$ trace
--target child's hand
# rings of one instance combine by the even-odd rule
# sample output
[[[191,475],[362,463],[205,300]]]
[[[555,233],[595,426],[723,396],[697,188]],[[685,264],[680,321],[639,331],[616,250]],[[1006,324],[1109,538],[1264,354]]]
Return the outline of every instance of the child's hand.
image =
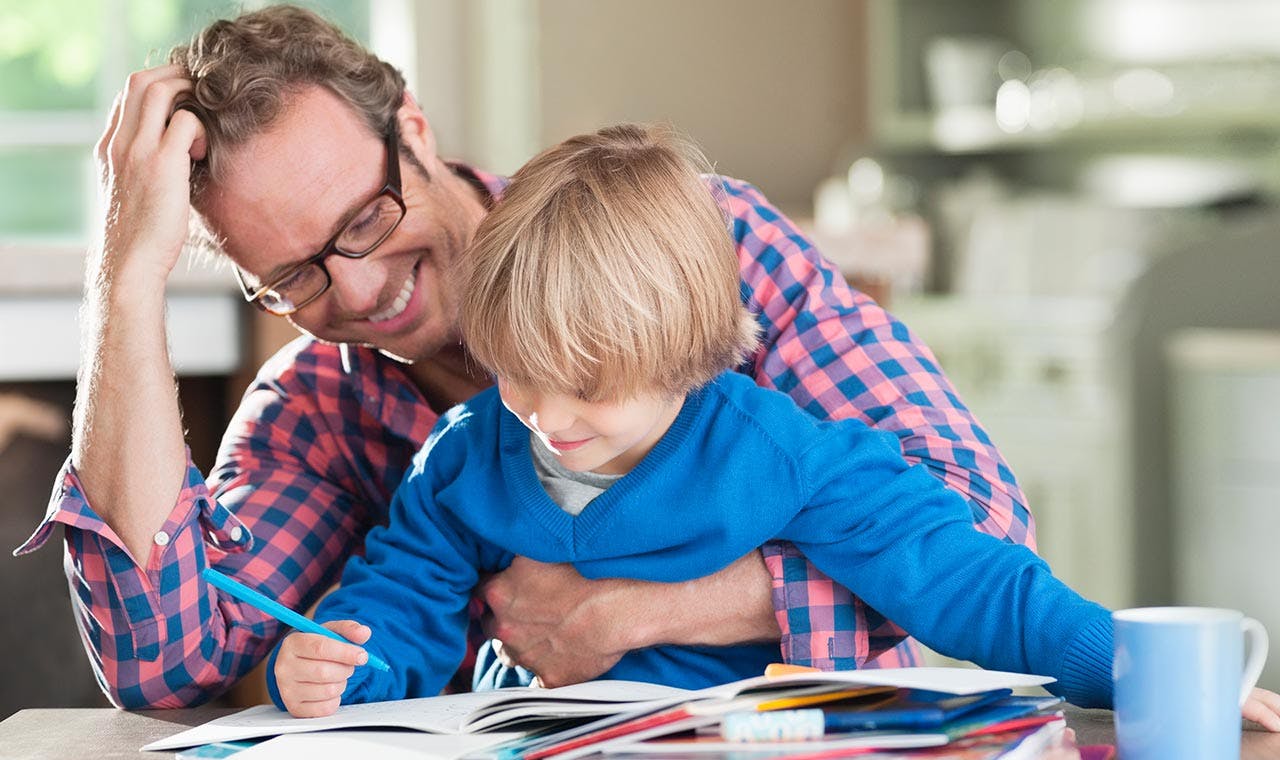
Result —
[[[1242,708],[1242,714],[1244,718],[1255,722],[1272,732],[1280,732],[1280,695],[1262,688],[1254,688]]]
[[[295,717],[323,717],[334,713],[340,705],[340,698],[355,667],[367,663],[368,655],[358,644],[364,644],[371,636],[371,629],[353,620],[341,620],[324,623],[325,627],[354,643],[346,644],[318,634],[295,632],[285,636],[275,663],[275,675],[280,695],[287,710]]]

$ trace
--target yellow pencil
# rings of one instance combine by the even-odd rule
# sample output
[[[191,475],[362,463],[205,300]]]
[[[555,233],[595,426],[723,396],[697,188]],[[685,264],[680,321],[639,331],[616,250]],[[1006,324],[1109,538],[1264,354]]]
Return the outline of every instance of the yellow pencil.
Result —
[[[802,696],[784,697],[759,703],[755,708],[756,711],[766,711],[795,708],[875,694],[887,694],[897,691],[893,687],[877,686],[870,686]]]
[[[819,672],[818,668],[780,663],[771,663],[766,666],[764,674],[767,677],[775,677],[797,673],[814,672]]]

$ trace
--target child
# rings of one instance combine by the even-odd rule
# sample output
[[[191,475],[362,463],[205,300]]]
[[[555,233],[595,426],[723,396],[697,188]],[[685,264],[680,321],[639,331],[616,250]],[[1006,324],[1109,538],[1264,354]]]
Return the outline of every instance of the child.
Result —
[[[678,582],[713,573],[773,538],[792,542],[818,567],[935,650],[993,668],[1054,676],[1061,694],[1083,706],[1111,704],[1112,630],[1108,610],[1073,593],[1030,550],[975,531],[967,504],[921,467],[907,466],[896,438],[854,421],[820,422],[788,398],[730,370],[752,356],[757,326],[740,301],[734,249],[723,218],[691,149],[663,129],[624,125],[577,137],[542,153],[516,173],[501,202],[486,218],[457,272],[463,340],[471,355],[496,377],[496,386],[444,415],[394,497],[390,526],[369,532],[365,555],[348,562],[340,589],[322,601],[315,618],[393,665],[390,673],[351,666],[365,657],[357,647],[310,634],[291,633],[280,645],[269,668],[273,700],[297,716],[326,715],[343,703],[435,695],[463,659],[468,600],[480,574],[501,570],[518,554],[545,562],[571,562],[582,575]],[[628,653],[604,676],[698,688],[759,674],[778,657],[777,643],[714,648],[658,647]]]

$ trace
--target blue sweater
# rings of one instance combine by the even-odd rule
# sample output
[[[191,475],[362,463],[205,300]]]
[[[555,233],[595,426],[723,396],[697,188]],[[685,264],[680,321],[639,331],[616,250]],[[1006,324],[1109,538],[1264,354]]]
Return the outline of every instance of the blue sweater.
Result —
[[[368,648],[393,665],[391,674],[360,667],[349,681],[342,703],[436,695],[464,657],[468,601],[481,573],[503,570],[516,554],[545,562],[570,562],[587,578],[621,577],[675,583],[714,573],[772,538],[793,542],[812,563],[936,651],[990,668],[1054,676],[1064,697],[1084,706],[1110,706],[1112,633],[1108,610],[1084,599],[1053,577],[1046,563],[1032,552],[975,530],[967,504],[920,466],[907,466],[895,437],[854,421],[818,422],[781,393],[759,388],[746,376],[729,372],[689,395],[673,425],[640,463],[573,517],[548,498],[533,469],[528,432],[491,388],[443,416],[393,499],[390,525],[369,531],[365,556],[349,560],[339,590],[323,599],[316,620],[355,619],[373,628]],[[756,675],[779,656],[776,644],[717,648],[662,646],[631,652],[604,676],[698,688]],[[273,656],[268,670],[270,691],[278,705]]]

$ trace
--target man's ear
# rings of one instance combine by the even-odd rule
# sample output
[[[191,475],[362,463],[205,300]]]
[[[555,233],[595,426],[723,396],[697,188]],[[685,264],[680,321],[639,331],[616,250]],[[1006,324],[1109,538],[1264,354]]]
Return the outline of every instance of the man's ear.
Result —
[[[434,133],[427,119],[411,95],[406,90],[402,103],[397,112],[397,120],[401,139],[414,153],[424,166],[429,167],[435,162],[437,155],[437,147]]]

